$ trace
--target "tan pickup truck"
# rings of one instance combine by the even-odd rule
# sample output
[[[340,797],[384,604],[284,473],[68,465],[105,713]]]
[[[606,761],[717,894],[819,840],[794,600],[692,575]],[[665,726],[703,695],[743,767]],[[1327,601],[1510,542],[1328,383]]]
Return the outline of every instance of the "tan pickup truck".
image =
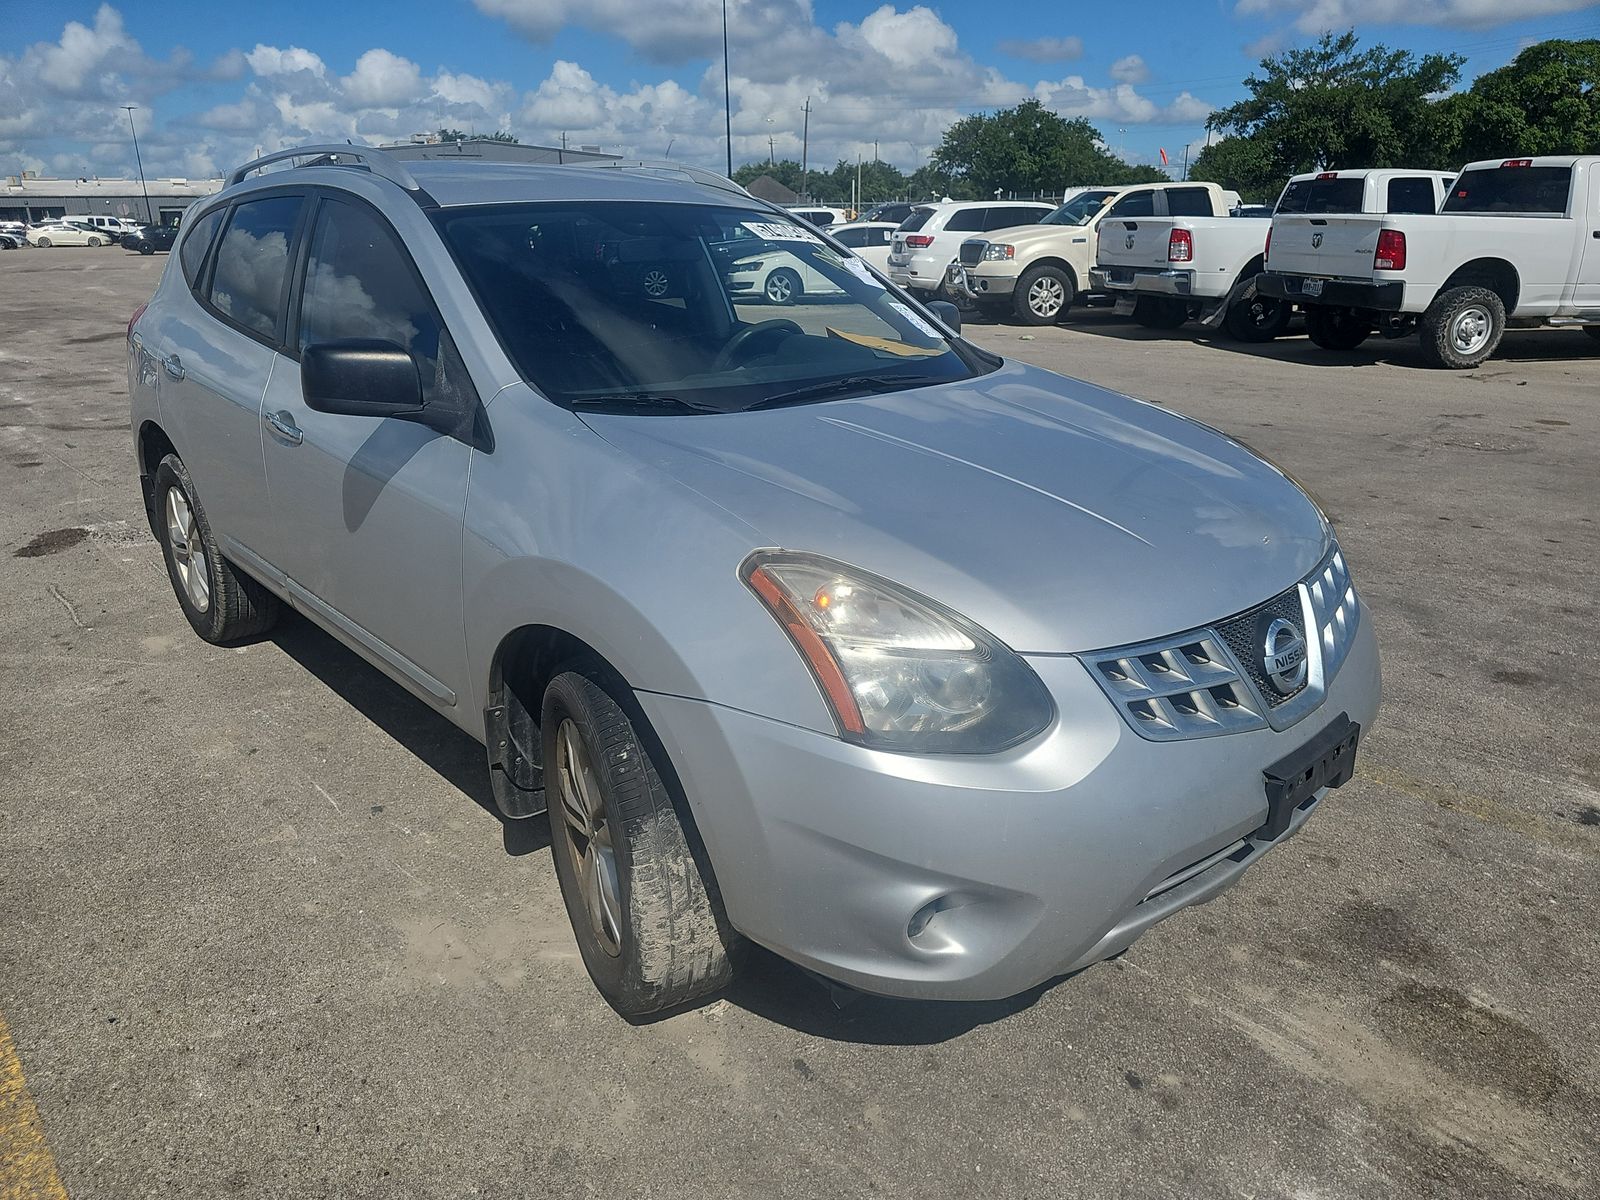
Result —
[[[996,231],[963,243],[949,281],[952,290],[985,310],[1001,315],[1007,313],[1026,325],[1048,325],[1060,319],[1076,300],[1090,292],[1089,272],[1096,262],[1096,240],[1101,222],[1113,217],[1205,215],[1224,215],[1239,203],[1239,196],[1210,183],[1184,182],[1089,188],[1068,200],[1041,223]]]

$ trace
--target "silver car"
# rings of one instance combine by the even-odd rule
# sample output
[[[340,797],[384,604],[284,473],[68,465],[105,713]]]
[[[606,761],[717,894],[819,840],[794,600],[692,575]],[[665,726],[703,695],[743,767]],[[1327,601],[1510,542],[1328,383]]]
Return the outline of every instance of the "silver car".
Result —
[[[692,1001],[726,984],[740,939],[755,941],[838,984],[903,998],[1001,998],[1118,953],[1158,920],[1216,895],[1305,822],[1329,789],[1345,782],[1379,705],[1379,663],[1371,628],[1327,519],[1295,483],[1235,440],[1154,405],[994,356],[960,339],[953,309],[913,301],[836,243],[716,177],[656,169],[399,162],[343,145],[250,163],[189,215],[154,297],[128,327],[132,427],[148,510],[186,618],[213,643],[259,636],[291,605],[485,744],[493,795],[508,820],[548,813],[555,867],[583,960],[607,1001],[629,1018]],[[733,286],[762,253],[798,257],[837,290],[780,310]]]

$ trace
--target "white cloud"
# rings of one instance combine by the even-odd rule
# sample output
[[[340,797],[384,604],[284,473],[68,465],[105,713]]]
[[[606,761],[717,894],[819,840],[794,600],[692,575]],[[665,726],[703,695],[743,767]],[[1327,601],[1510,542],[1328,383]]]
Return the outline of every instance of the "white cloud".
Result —
[[[319,55],[299,47],[292,46],[286,49],[261,44],[257,44],[255,48],[244,56],[251,70],[258,76],[286,75],[301,72],[308,72],[320,78],[326,74],[325,64]]]
[[[1484,28],[1517,21],[1578,11],[1595,6],[1597,0],[1523,0],[1513,5],[1501,0],[1238,0],[1234,10],[1239,16],[1292,17],[1298,30],[1312,34],[1364,24],[1416,24]]]
[[[1015,57],[1038,62],[1063,62],[1074,61],[1083,55],[1083,40],[1076,36],[1060,37],[1042,37],[1030,40],[1022,39],[1008,39],[1000,41],[997,47],[1002,53]]]
[[[1108,72],[1112,79],[1124,84],[1137,84],[1145,82],[1150,78],[1150,71],[1143,58],[1137,54],[1130,54],[1113,62]]]
[[[414,101],[425,93],[418,65],[383,48],[374,48],[363,53],[357,61],[355,71],[341,80],[346,97],[359,106],[396,106]]]

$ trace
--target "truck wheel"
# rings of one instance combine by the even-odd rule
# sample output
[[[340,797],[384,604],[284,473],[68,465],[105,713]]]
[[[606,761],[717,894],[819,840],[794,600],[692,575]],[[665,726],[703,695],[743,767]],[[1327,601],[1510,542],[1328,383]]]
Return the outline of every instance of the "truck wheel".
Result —
[[[597,663],[577,663],[551,680],[544,694],[540,728],[549,799],[551,845],[559,884],[584,963],[598,991],[625,1018],[638,1018],[696,1000],[725,986],[734,974],[729,953],[736,937],[720,918],[714,889],[702,875],[673,800],[633,723],[607,689],[612,674]]]
[[[1463,286],[1450,289],[1436,297],[1423,315],[1419,323],[1423,355],[1430,365],[1452,369],[1469,369],[1477,366],[1491,355],[1498,346],[1505,328],[1505,309],[1500,297],[1488,289],[1475,286]]]
[[[1231,305],[1224,317],[1224,327],[1235,340],[1247,343],[1265,343],[1274,339],[1286,330],[1292,313],[1292,306],[1289,302],[1256,294],[1247,299],[1238,301]]]
[[[1307,333],[1313,343],[1326,350],[1339,351],[1353,350],[1367,339],[1373,331],[1372,325],[1347,309],[1322,306],[1307,306],[1305,313]]]
[[[1140,296],[1136,301],[1133,314],[1134,320],[1145,327],[1164,330],[1177,329],[1188,320],[1188,304],[1184,301],[1166,297]]]
[[[1071,277],[1059,268],[1048,264],[1041,264],[1030,268],[1018,279],[1012,301],[1013,313],[1022,324],[1039,326],[1054,324],[1075,300],[1075,290]]]
[[[183,462],[173,453],[163,458],[156,470],[154,494],[156,525],[172,586],[189,623],[201,638],[215,644],[225,644],[263,633],[276,623],[281,608],[278,598],[253,579],[236,571],[222,556]]]

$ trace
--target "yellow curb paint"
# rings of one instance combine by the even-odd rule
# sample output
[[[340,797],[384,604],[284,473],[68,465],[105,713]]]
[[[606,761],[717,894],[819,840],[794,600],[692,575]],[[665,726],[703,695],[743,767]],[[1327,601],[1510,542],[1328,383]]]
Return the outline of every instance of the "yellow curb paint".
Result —
[[[17,1052],[4,1017],[0,1015],[0,1200],[69,1200],[59,1177],[55,1161],[47,1143],[36,1105],[28,1089]]]

